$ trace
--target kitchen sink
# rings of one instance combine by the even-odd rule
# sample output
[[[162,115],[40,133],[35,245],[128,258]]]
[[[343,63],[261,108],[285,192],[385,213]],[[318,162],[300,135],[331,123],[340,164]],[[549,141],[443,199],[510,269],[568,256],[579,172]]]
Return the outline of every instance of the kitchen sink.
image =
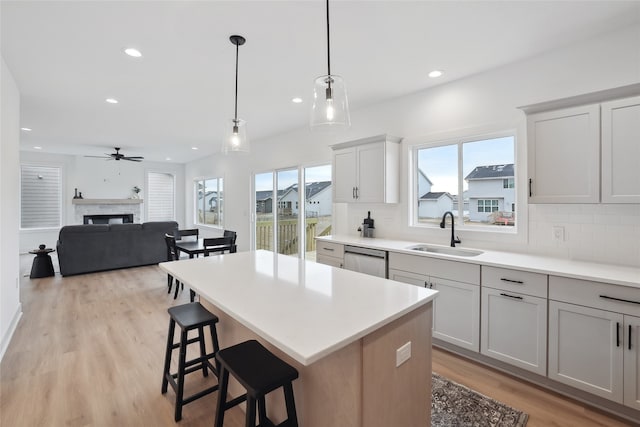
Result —
[[[430,253],[450,255],[456,256],[467,257],[474,257],[482,254],[484,252],[480,250],[471,249],[467,249],[452,247],[432,245],[420,244],[422,245],[414,245],[407,248],[407,249],[425,252]]]

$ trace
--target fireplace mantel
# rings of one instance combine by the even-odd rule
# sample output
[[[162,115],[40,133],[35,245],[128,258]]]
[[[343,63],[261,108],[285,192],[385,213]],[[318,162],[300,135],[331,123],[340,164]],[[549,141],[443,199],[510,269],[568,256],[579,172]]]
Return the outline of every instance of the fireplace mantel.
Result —
[[[139,204],[143,203],[143,199],[72,199],[72,204],[85,205],[112,205],[133,204]]]

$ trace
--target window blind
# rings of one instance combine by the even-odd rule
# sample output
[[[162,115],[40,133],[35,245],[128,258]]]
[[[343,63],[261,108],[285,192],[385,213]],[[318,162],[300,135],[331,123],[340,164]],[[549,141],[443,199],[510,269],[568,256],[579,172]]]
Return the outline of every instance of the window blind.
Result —
[[[165,173],[149,172],[147,180],[148,182],[148,188],[146,196],[146,201],[148,208],[148,221],[170,221],[175,220],[175,212],[174,205],[175,201],[174,186],[174,175]]]
[[[20,227],[24,229],[38,228],[57,227],[61,227],[61,168],[40,166],[21,165],[21,220]]]

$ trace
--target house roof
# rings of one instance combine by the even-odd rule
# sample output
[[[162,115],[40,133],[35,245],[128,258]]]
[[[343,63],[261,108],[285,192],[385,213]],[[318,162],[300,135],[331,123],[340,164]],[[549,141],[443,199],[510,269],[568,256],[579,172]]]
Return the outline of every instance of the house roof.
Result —
[[[309,199],[313,197],[328,187],[333,183],[330,181],[323,181],[322,182],[318,182],[306,183],[305,190],[306,194],[304,198]]]
[[[453,199],[451,195],[447,192],[429,192],[420,197],[420,200],[437,200],[441,198],[441,197],[445,195],[452,199]]]
[[[470,173],[465,177],[466,181],[472,180],[485,179],[501,178],[514,177],[514,164],[499,164],[501,165],[496,165],[478,166]]]
[[[418,173],[424,177],[427,182],[431,185],[433,185],[433,183],[427,176],[419,167],[418,169]]]

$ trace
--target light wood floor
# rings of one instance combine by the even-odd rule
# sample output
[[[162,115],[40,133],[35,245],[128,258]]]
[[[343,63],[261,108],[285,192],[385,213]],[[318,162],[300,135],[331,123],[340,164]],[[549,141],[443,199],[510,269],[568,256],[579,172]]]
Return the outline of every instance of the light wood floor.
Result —
[[[168,324],[167,307],[188,302],[188,291],[181,294],[176,302],[166,292],[166,275],[153,266],[61,278],[34,279],[21,278],[21,298],[24,313],[17,330],[0,366],[0,426],[173,426],[174,395],[171,389],[164,396],[160,393],[163,358]],[[433,370],[453,380],[529,413],[529,427],[544,426],[622,426],[629,425],[570,400],[439,350],[434,350]],[[217,392],[184,406],[181,426],[211,426],[213,422]],[[243,426],[243,414],[236,408],[226,416],[225,427]],[[201,386],[204,382],[198,374],[191,374],[190,386]],[[31,259],[21,256],[22,271],[28,275]]]

